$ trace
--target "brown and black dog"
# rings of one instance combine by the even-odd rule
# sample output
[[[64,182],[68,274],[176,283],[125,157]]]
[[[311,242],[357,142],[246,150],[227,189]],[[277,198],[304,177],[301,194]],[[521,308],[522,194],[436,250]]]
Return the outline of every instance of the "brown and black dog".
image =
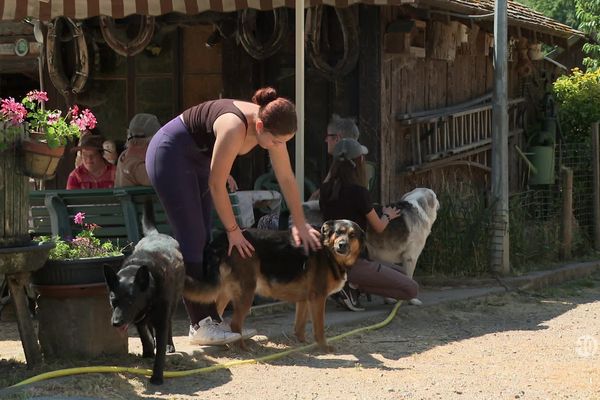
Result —
[[[245,318],[249,311],[255,294],[280,300],[296,303],[295,334],[299,341],[305,342],[305,327],[309,313],[312,321],[314,337],[322,351],[333,350],[327,344],[324,332],[325,302],[328,296],[340,290],[346,281],[347,271],[355,262],[365,245],[365,234],[356,223],[348,220],[332,220],[324,223],[321,228],[321,238],[322,248],[306,256],[302,248],[294,246],[289,231],[272,231],[252,229],[244,231],[244,235],[256,249],[251,258],[242,258],[237,251],[233,251],[231,256],[227,256],[227,238],[223,235],[217,238],[205,249],[205,280],[199,281],[187,276],[183,295],[190,300],[205,303],[216,301],[218,310],[221,314],[231,300],[233,307],[233,314],[231,324],[231,331],[241,333]],[[245,347],[242,339],[241,346]]]

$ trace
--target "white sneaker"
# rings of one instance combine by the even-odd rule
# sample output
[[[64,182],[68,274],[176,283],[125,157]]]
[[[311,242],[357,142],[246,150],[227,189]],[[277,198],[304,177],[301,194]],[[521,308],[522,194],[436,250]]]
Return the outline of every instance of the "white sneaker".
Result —
[[[257,335],[257,330],[253,328],[249,328],[243,327],[245,328],[242,328],[241,338],[245,340],[245,339],[249,339]],[[230,323],[230,319],[226,318],[219,324],[224,324],[226,325],[225,329],[231,331]]]
[[[190,326],[189,335],[190,344],[195,345],[221,345],[231,343],[241,339],[241,335],[230,331],[229,325],[213,321],[211,317],[207,317],[202,320],[195,326]]]
[[[417,298],[412,298],[414,299],[410,299],[409,302],[412,305],[419,306],[423,305],[422,301]]]
[[[390,297],[384,297],[383,299],[383,303],[386,304],[395,304],[399,301],[395,299]]]

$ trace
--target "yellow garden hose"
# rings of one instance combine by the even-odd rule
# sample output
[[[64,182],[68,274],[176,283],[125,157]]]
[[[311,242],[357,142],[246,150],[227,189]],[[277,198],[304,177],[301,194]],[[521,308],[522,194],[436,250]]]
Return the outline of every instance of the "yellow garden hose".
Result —
[[[12,388],[17,387],[49,379],[71,375],[91,373],[127,373],[150,376],[153,370],[129,367],[107,366],[95,366],[93,367],[87,367],[71,368],[53,371],[37,375],[22,381],[10,387]],[[244,360],[240,360],[194,369],[182,371],[164,371],[164,378],[182,377],[224,369],[240,365],[259,363],[266,362],[281,358],[296,352],[300,352],[309,350],[317,346],[317,342],[310,344],[294,348],[266,356]],[[380,329],[389,324],[395,316],[403,301],[398,301],[385,320],[372,325],[355,329],[333,337],[328,339],[328,342],[333,342],[358,333]]]

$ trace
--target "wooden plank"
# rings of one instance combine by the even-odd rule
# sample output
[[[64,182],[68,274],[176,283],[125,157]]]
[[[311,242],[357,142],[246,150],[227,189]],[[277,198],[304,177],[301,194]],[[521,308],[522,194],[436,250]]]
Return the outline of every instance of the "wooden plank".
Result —
[[[382,142],[379,137],[384,135],[382,128],[381,116],[382,98],[379,94],[381,93],[382,63],[381,56],[382,52],[381,33],[382,29],[381,24],[380,8],[371,6],[359,5],[359,19],[363,27],[368,25],[369,29],[361,30],[359,37],[358,86],[358,116],[358,125],[361,133],[360,140],[369,150],[369,159],[380,166]],[[382,180],[379,176],[380,186],[372,191],[375,202],[381,198],[381,184]],[[378,168],[378,174],[382,174],[382,168]]]

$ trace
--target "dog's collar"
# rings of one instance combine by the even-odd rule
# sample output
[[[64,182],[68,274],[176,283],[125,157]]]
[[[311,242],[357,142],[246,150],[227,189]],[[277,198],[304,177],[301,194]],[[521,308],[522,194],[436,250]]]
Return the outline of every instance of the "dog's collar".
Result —
[[[145,310],[140,314],[142,315],[138,315],[138,316],[134,321],[133,323],[136,324],[140,323],[142,321],[146,318],[147,312],[146,314],[146,310]]]

